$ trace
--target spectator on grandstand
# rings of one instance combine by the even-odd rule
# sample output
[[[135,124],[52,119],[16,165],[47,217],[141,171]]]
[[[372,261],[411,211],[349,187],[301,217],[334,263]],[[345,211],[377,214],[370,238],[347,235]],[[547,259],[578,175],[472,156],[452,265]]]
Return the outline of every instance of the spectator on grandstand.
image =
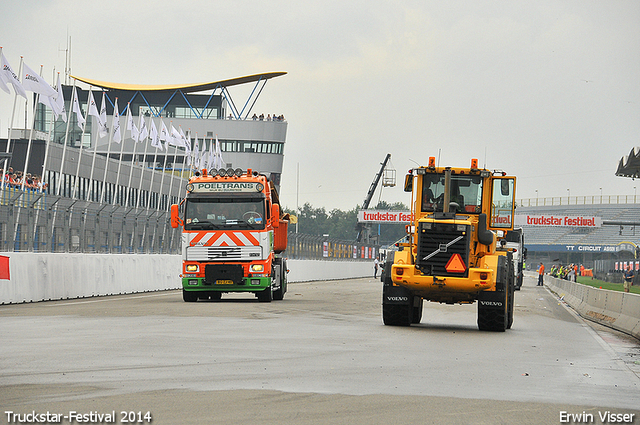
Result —
[[[25,187],[29,189],[34,189],[33,180],[31,173],[27,173],[25,179]]]
[[[544,270],[545,268],[542,262],[540,262],[538,269],[538,274],[539,274],[537,287],[538,286],[543,286],[543,280]]]

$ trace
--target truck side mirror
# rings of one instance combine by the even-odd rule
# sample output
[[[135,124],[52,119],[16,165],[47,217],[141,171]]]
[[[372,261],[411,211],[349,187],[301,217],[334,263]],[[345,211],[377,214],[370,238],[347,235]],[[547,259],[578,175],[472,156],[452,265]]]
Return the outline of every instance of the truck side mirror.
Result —
[[[501,181],[501,194],[504,196],[509,196],[510,194],[510,180],[505,179]]]
[[[176,228],[183,224],[179,217],[179,205],[177,204],[172,204],[170,210],[171,215],[170,220],[170,221],[172,228]]]
[[[275,228],[279,227],[280,213],[280,209],[278,204],[272,204],[271,209],[272,226]]]
[[[408,174],[405,176],[404,191],[407,192],[412,192],[413,180],[413,176],[412,174]]]

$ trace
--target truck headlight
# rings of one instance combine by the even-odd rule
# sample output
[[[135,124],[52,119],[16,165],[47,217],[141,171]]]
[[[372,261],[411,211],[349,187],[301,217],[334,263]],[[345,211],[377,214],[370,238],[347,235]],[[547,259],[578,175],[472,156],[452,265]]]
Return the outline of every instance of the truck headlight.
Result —
[[[251,271],[254,272],[261,272],[264,270],[264,266],[261,264],[252,264],[251,267]]]
[[[196,264],[187,264],[185,267],[186,272],[198,272],[199,270],[199,266]]]

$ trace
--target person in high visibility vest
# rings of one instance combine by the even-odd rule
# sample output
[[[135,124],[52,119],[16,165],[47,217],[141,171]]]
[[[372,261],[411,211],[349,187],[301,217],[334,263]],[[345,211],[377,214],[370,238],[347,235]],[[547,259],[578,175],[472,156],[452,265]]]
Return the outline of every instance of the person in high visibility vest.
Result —
[[[537,286],[543,286],[543,280],[544,270],[545,268],[543,263],[542,262],[539,264],[538,271],[539,276],[538,278],[538,282]]]

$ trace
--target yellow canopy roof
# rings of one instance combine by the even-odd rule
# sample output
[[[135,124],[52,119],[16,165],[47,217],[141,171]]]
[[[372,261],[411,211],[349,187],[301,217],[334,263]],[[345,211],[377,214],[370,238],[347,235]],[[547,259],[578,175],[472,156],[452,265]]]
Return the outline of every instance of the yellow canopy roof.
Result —
[[[167,91],[180,90],[185,93],[198,92],[203,91],[212,90],[219,86],[226,87],[265,80],[284,75],[287,72],[272,72],[252,75],[213,82],[192,84],[175,85],[144,85],[128,84],[104,82],[75,76],[70,77],[88,84],[92,86],[106,89],[135,91]]]

